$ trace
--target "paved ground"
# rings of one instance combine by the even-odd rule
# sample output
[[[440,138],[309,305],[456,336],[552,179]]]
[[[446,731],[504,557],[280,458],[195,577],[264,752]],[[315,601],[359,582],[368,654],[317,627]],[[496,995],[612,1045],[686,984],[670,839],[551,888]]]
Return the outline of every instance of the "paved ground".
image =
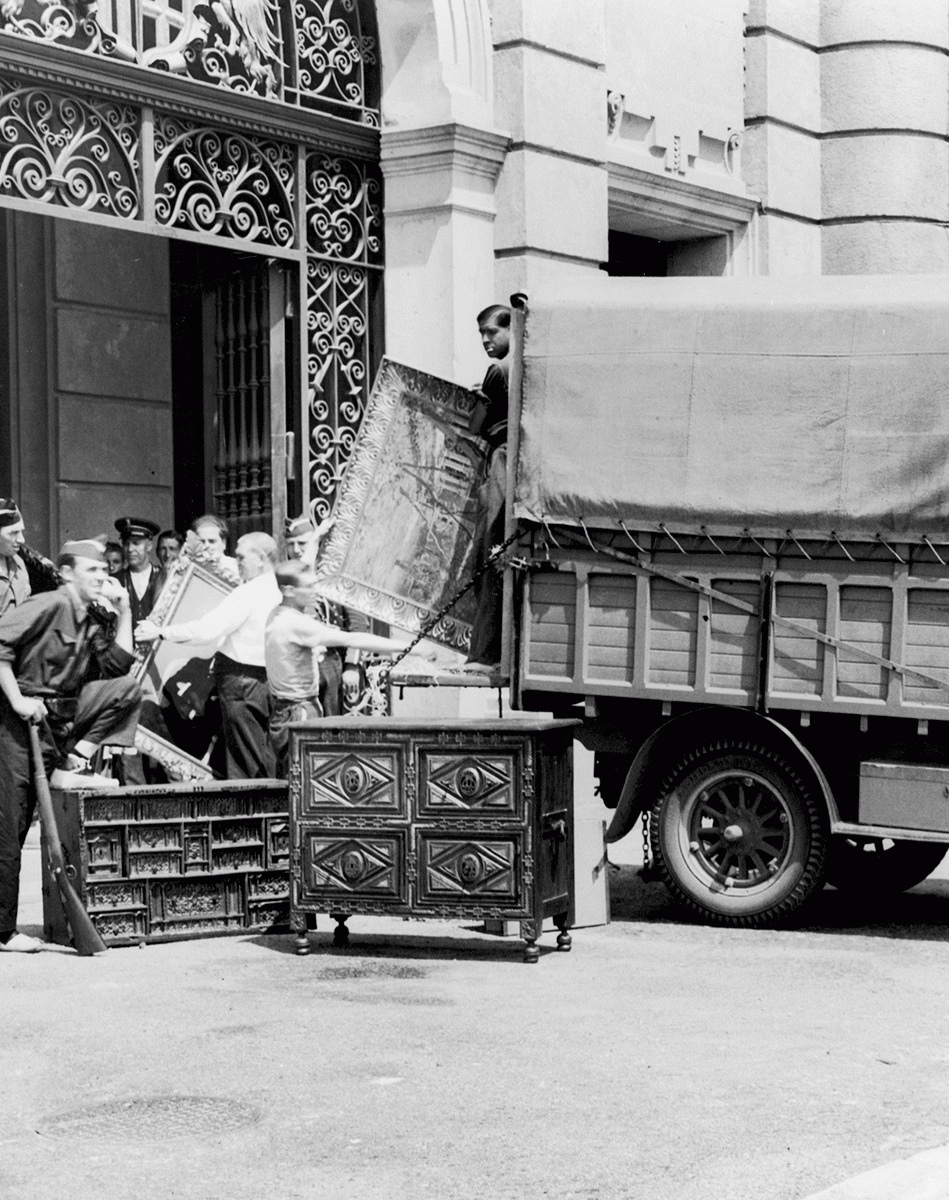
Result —
[[[85,961],[66,950],[0,958],[0,1194],[5,1200],[224,1199],[412,1200],[416,1197],[585,1200],[799,1200],[872,1168],[949,1144],[949,883],[938,880],[888,904],[855,906],[827,890],[812,928],[790,932],[718,931],[678,921],[660,884],[643,885],[634,867],[613,873],[614,924],[577,933],[572,954],[545,953],[537,966],[523,966],[517,944],[454,926],[354,918],[352,950],[333,952],[327,931],[316,936],[313,956],[296,958],[289,937],[216,939],[123,950]],[[883,1191],[878,1178],[857,1191],[831,1193],[838,1200],[930,1200],[949,1191]],[[170,1112],[152,1106],[151,1121],[183,1118],[176,1140],[151,1140],[137,1103],[169,1099]],[[38,848],[30,841],[23,925],[39,925]],[[108,1101],[122,1104],[109,1129],[73,1116]],[[244,1127],[202,1133],[202,1122],[249,1119]],[[922,1170],[919,1161],[897,1171],[904,1185]]]

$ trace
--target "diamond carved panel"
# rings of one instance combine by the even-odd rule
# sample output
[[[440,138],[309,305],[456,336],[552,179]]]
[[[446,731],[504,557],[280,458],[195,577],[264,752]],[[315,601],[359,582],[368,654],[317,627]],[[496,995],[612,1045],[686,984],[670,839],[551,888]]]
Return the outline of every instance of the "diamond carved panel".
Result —
[[[304,812],[346,809],[400,815],[405,813],[406,807],[401,780],[401,756],[398,750],[333,752],[324,754],[308,747],[304,760]]]
[[[422,835],[419,839],[418,868],[419,903],[442,903],[450,899],[456,902],[469,898],[473,900],[517,904],[521,891],[518,876],[520,838],[516,835],[504,838],[477,840]]]
[[[420,812],[437,813],[475,811],[514,815],[517,810],[513,755],[468,755],[427,753],[423,751],[421,757],[423,782],[420,795]]]
[[[408,902],[403,865],[405,858],[404,836],[379,834],[357,837],[324,835],[317,831],[307,830],[304,837],[303,850],[303,880],[305,893],[314,896],[321,895],[344,902],[346,897],[363,897],[374,901],[385,900],[404,904]]]

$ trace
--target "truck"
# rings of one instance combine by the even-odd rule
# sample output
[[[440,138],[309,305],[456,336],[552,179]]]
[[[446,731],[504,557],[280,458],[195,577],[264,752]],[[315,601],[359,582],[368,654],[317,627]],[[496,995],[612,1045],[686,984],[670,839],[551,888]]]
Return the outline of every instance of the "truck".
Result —
[[[824,884],[879,893],[910,888],[933,872],[949,847],[949,286],[943,277],[607,279],[587,292],[513,299],[507,523],[513,541],[504,558],[504,673],[514,708],[582,719],[578,737],[595,754],[600,796],[612,815],[606,842],[617,842],[642,819],[653,871],[680,902],[708,923],[762,927],[788,921]]]

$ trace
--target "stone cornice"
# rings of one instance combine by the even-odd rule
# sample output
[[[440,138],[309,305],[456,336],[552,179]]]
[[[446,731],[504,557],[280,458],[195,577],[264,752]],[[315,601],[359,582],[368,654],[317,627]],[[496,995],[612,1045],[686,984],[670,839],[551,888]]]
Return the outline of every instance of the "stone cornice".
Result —
[[[680,226],[697,236],[711,236],[724,234],[747,225],[759,205],[758,197],[696,185],[682,179],[611,161],[608,165],[609,176],[608,191],[611,210],[637,216],[645,216],[656,222]]]
[[[24,81],[54,87],[78,90],[86,94],[141,106],[148,106],[191,119],[248,133],[332,150],[362,158],[376,158],[379,145],[379,129],[325,113],[240,93],[160,71],[34,41],[14,35],[0,34],[0,71]]]
[[[401,175],[413,175],[450,170],[486,178],[493,184],[500,172],[511,141],[507,134],[452,122],[434,126],[381,131],[380,152],[384,175],[389,178]]]

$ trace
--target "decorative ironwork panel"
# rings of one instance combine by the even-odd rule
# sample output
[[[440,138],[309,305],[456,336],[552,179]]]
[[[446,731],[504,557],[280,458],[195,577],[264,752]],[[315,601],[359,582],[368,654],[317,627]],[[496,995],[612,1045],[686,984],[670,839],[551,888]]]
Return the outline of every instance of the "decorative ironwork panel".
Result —
[[[321,517],[328,515],[364,413],[368,394],[370,365],[369,336],[370,272],[381,267],[382,247],[381,183],[376,168],[337,156],[310,154],[306,160],[306,237],[308,254],[306,266],[308,415],[309,419],[308,444],[311,493]]]
[[[308,750],[304,757],[304,784],[303,813],[309,813],[328,809],[335,810],[346,809],[402,815],[407,811],[403,796],[400,750],[368,751],[360,748],[360,752],[324,753]]]
[[[119,104],[84,100],[77,96],[33,87],[17,88],[8,81],[0,79],[0,194],[34,201],[129,218],[138,217],[140,208],[139,160],[140,137],[140,115],[134,108]]]
[[[160,224],[208,234],[288,248],[294,244],[296,232],[294,202],[295,154],[292,145],[271,141],[259,141],[211,127],[200,127],[160,114],[155,117],[155,214]]]
[[[117,42],[97,20],[98,0],[3,0],[0,10],[0,31],[95,54],[110,56],[117,53]]]
[[[293,22],[293,42],[296,48],[295,71],[284,99],[308,107],[327,107],[342,116],[354,117],[368,124],[379,125],[378,112],[370,106],[372,97],[367,96],[367,68],[376,67],[375,40],[363,32],[359,8],[355,0],[295,0],[289,7]]]
[[[419,803],[419,815],[475,812],[479,815],[516,815],[518,808],[512,755],[459,756],[457,752],[453,754],[434,754],[421,751],[421,766],[422,784]]]
[[[192,78],[214,86],[326,112],[375,127],[379,125],[373,85],[377,63],[375,39],[364,31],[365,22],[357,0],[221,0],[209,4],[203,0],[4,0],[0,7],[0,28],[2,32]]]
[[[516,907],[520,892],[517,870],[519,835],[489,840],[463,840],[419,834],[418,855],[418,903],[458,901],[468,898],[510,903]]]

